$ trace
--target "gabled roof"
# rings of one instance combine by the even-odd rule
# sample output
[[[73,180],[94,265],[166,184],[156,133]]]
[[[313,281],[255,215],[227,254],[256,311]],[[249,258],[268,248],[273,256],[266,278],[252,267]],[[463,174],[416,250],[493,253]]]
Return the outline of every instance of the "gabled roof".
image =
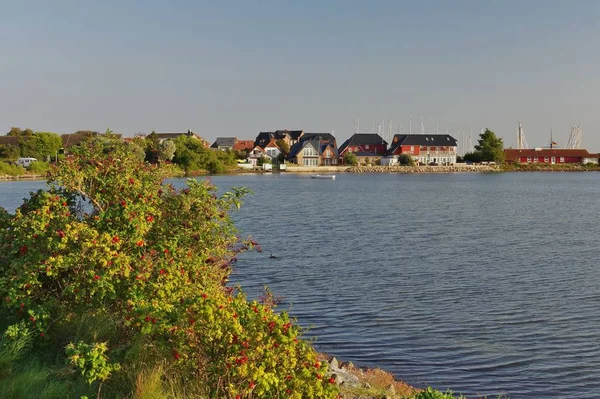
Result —
[[[257,136],[254,142],[255,145],[263,146],[267,144],[272,139],[278,140],[283,139],[287,137],[292,140],[298,140],[303,134],[303,130],[289,130],[286,129],[282,130],[277,130],[273,132],[260,132]]]
[[[321,155],[323,154],[327,147],[331,147],[333,152],[335,156],[338,156],[338,152],[336,147],[332,144],[327,141],[323,141],[318,139],[317,137],[312,140],[306,140],[302,139],[301,141],[297,143],[292,146],[288,155],[288,158],[296,157],[298,153],[304,149],[309,144],[318,151],[318,154]]]
[[[236,151],[242,151],[246,150],[251,151],[254,147],[254,141],[252,140],[238,140],[233,146],[233,150]]]
[[[261,147],[264,149],[266,149],[268,147],[275,147],[279,149],[281,152],[281,148],[277,145],[276,140],[275,138],[271,138],[271,140],[265,145]]]
[[[457,140],[451,136],[446,134],[395,134],[389,152],[394,152],[400,145],[423,146],[444,146],[442,147],[451,146],[457,146]]]
[[[336,138],[330,133],[305,133],[304,135],[300,137],[300,141],[311,140],[321,138],[319,139],[323,142],[327,142],[332,143],[333,147],[337,147],[336,142]]]
[[[237,137],[217,137],[215,141],[211,146],[211,148],[216,148],[225,147],[232,148],[237,141]]]
[[[345,141],[339,148],[339,153],[344,152],[347,147],[351,145],[362,146],[366,145],[370,145],[383,144],[387,146],[388,143],[378,134],[374,133],[356,133]]]
[[[575,158],[579,157],[584,158],[599,158],[600,154],[591,154],[585,149],[556,149],[543,148],[539,149],[505,149],[504,152],[506,161],[512,161],[516,160],[520,157],[568,157]]]

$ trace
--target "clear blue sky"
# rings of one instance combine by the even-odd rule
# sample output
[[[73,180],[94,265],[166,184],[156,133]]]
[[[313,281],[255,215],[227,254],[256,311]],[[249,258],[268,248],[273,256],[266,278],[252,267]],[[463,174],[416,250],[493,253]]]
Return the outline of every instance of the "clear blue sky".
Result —
[[[420,131],[420,117],[424,116],[426,130],[437,127],[477,132],[487,126],[514,146],[517,121],[522,121],[529,146],[547,145],[550,127],[558,144],[565,145],[571,123],[582,124],[584,145],[594,152],[600,149],[600,1],[574,0],[372,1],[336,0],[294,1],[200,1],[66,0],[0,1],[0,133],[14,126],[68,133],[79,129],[112,130],[132,136],[135,132],[193,130],[211,141],[219,135],[253,139],[259,131],[282,128],[327,132],[334,129],[339,142],[351,135],[357,116],[365,128],[384,117],[408,130],[408,115],[412,114],[413,130]]]

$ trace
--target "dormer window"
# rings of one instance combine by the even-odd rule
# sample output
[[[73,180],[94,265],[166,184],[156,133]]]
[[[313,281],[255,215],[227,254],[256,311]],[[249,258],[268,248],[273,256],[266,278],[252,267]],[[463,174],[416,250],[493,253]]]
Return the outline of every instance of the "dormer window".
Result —
[[[426,137],[426,139],[425,137],[426,141],[429,141],[429,138]]]

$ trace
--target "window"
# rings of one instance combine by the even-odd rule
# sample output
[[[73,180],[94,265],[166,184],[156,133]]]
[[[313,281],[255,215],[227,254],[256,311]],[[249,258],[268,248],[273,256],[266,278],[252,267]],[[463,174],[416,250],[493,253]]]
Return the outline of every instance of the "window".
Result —
[[[369,149],[369,145],[367,143],[365,146],[365,149],[369,150],[367,149]]]
[[[546,157],[544,157],[544,162],[546,163],[550,162],[550,158]]]
[[[560,163],[564,163],[565,162],[565,158],[564,157],[560,157]]]
[[[410,146],[410,151],[413,152],[414,150],[414,146]]]
[[[426,139],[425,137],[426,141],[429,141],[429,138],[427,136]]]
[[[306,166],[318,166],[318,159],[310,158],[306,158],[308,159],[303,159],[303,165]]]
[[[534,157],[533,160],[534,163],[537,163],[538,161],[538,157]]]
[[[527,157],[527,163],[531,163],[532,159],[531,157]]]
[[[303,155],[306,156],[316,156],[318,155],[315,149],[311,146],[308,146],[303,149]]]
[[[432,151],[437,151],[436,147],[432,147],[431,150]]]

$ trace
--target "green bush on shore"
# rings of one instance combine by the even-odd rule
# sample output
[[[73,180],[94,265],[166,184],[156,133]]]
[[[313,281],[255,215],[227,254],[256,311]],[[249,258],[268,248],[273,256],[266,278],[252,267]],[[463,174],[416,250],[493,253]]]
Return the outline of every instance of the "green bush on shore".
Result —
[[[89,140],[49,173],[49,188],[31,194],[13,215],[0,211],[0,301],[0,397],[98,397],[113,398],[188,397],[241,399],[250,397],[333,398],[339,394],[334,380],[327,377],[327,363],[318,361],[316,352],[307,341],[302,340],[300,327],[284,312],[277,312],[272,300],[249,301],[240,290],[226,284],[237,253],[257,247],[254,241],[239,239],[228,212],[238,207],[245,190],[237,188],[220,196],[210,183],[190,180],[182,190],[161,183],[172,172],[167,166],[151,165],[138,159],[117,140]]]
[[[20,176],[24,174],[25,174],[26,170],[22,167],[11,163],[0,161],[0,175],[11,176]]]

